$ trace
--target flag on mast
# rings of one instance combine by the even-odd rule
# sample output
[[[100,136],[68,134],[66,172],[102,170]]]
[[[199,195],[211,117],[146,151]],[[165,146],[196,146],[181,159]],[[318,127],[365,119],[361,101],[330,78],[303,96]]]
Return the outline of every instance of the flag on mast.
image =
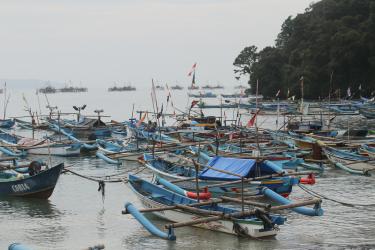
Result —
[[[143,114],[143,118],[142,116],[141,119],[137,122],[136,127],[139,127],[144,121],[148,113],[147,114],[147,110],[144,115]]]
[[[252,127],[254,125],[255,121],[256,118],[258,113],[259,113],[260,110],[258,109],[253,116],[248,122],[246,126],[248,128]]]
[[[193,100],[191,104],[191,107],[189,108],[192,108],[200,102],[197,100]]]
[[[194,71],[192,79],[192,82],[191,87],[193,88],[195,85],[195,71]]]
[[[195,71],[197,64],[198,63],[194,63],[191,69],[188,74],[189,78],[191,76],[194,71],[195,73]]]

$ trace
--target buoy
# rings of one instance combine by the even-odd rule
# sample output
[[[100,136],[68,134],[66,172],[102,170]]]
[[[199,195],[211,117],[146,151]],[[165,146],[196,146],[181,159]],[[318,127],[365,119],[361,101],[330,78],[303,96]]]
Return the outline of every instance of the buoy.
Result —
[[[308,177],[301,177],[300,180],[300,184],[314,185],[316,182],[315,175],[313,174],[309,174]]]

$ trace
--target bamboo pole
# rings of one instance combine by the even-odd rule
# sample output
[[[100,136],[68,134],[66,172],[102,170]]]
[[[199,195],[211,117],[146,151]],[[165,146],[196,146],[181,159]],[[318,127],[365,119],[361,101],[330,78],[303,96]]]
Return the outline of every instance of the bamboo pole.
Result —
[[[261,214],[265,214],[268,212],[261,209],[255,208],[257,209],[252,209],[247,211],[241,212],[237,212],[226,214],[219,215],[203,218],[198,219],[190,221],[174,223],[165,225],[165,228],[177,228],[187,226],[191,226],[199,224],[204,223],[215,221],[222,220],[222,219],[231,220],[235,218],[239,218],[254,215],[257,213]],[[314,204],[321,203],[321,199],[311,199],[311,200],[300,202],[292,203],[287,205],[275,206],[270,208],[269,210],[271,211],[275,211],[288,209]]]
[[[234,198],[225,196],[222,196],[219,198],[225,202],[243,203],[247,205],[250,205],[267,209],[271,208],[271,204],[269,204],[258,202],[253,201],[249,200],[243,200],[243,201],[239,199]]]

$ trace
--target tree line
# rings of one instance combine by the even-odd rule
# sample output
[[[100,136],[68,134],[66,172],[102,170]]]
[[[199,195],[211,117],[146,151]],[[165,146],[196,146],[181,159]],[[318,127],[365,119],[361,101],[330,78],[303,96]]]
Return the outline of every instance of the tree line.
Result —
[[[281,27],[281,31],[277,36],[274,46],[269,46],[260,50],[254,45],[245,47],[236,58],[234,62],[236,78],[244,77],[248,78],[252,93],[255,93],[257,82],[259,82],[259,92],[266,97],[273,97],[280,90],[281,96],[286,97],[292,96],[301,97],[301,83],[304,89],[304,97],[312,99],[331,97],[358,96],[371,96],[375,94],[375,0],[323,0],[312,4],[304,12],[294,17],[290,16],[285,20]]]

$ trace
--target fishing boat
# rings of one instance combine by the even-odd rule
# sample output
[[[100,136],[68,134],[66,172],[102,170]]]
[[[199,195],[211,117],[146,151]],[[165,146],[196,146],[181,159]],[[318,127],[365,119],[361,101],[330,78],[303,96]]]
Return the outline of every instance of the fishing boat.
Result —
[[[49,127],[48,123],[44,122],[37,124],[33,124],[32,122],[26,121],[16,118],[14,118],[14,120],[17,124],[17,126],[23,129],[47,129]]]
[[[0,128],[8,129],[12,128],[15,124],[15,123],[14,119],[0,119]]]
[[[209,191],[215,196],[225,195],[230,196],[238,196],[241,189],[241,183],[227,185],[223,183],[220,187],[220,183],[235,181],[241,181],[242,178],[252,178],[266,176],[273,174],[287,173],[281,167],[284,162],[277,163],[272,161],[267,160],[259,164],[254,159],[242,159],[216,156],[211,158],[205,156],[195,159],[201,168],[198,173],[191,159],[174,154],[169,154],[154,156],[146,153],[143,157],[145,166],[158,176],[170,181],[176,181],[176,185],[188,190],[195,190],[196,184],[194,181],[197,175],[199,178],[199,187],[209,187]],[[245,192],[247,196],[259,195],[259,188],[265,186],[284,196],[288,196],[292,190],[292,186],[299,183],[300,179],[288,176],[282,176],[278,177],[265,179],[259,182],[255,182],[245,186]]]
[[[368,155],[368,157],[375,159],[375,147],[372,145],[366,144],[362,144],[364,145],[361,145],[359,149],[358,148],[359,153],[363,154]]]
[[[220,95],[224,98],[242,98],[247,96],[243,93],[235,93],[233,94],[222,94]]]
[[[358,106],[357,106],[350,103],[346,104],[333,104],[325,105],[324,107],[336,114],[345,115],[357,115],[359,114],[359,110]]]
[[[58,90],[54,87],[50,85],[45,86],[47,87],[37,89],[37,93],[48,94],[56,93],[57,91]]]
[[[364,106],[359,109],[359,113],[368,119],[375,119],[375,109],[373,105],[372,106],[366,107]]]
[[[125,86],[119,87],[115,86],[108,88],[109,93],[110,92],[121,91],[136,91],[136,88],[130,85]]]
[[[375,160],[369,157],[357,154],[357,153],[333,148],[328,146],[322,145],[323,151],[330,162],[335,166],[343,170],[353,174],[370,175],[370,171],[375,171]]]
[[[188,95],[189,97],[198,98],[216,98],[217,96],[217,95],[211,92],[204,92],[206,93],[201,93],[197,94],[189,93]]]
[[[80,143],[72,143],[58,142],[54,142],[49,139],[41,139],[21,138],[17,143],[17,149],[25,151],[29,154],[40,155],[67,156],[65,157],[72,156],[76,156],[80,155],[80,151],[81,147]]]
[[[11,128],[15,125],[15,123],[14,119],[7,119],[6,116],[7,107],[10,99],[10,93],[8,96],[7,94],[6,81],[4,84],[4,110],[3,117],[4,118],[0,119],[0,128],[10,129]]]
[[[110,141],[99,139],[97,139],[96,142],[98,146],[98,150],[104,153],[119,153],[124,152],[133,151],[137,149],[136,145],[129,143],[124,144],[122,141],[116,140]]]
[[[183,90],[183,87],[179,85],[175,85],[170,87],[172,88],[170,89],[175,90]]]
[[[44,170],[40,170],[40,166],[34,162],[32,162],[29,167],[28,173],[24,174],[18,172],[14,170],[6,170],[0,171],[0,196],[9,196],[20,197],[35,198],[48,199],[51,195],[54,189],[64,165],[63,163],[59,164],[55,166]]]
[[[132,121],[125,121],[126,126],[127,124],[128,133],[129,135],[139,139],[144,140],[154,141],[160,143],[174,143],[178,144],[179,142],[178,140],[171,137],[157,130],[157,124],[155,123],[150,122],[149,124],[141,123],[143,124],[137,124],[135,120],[130,120]]]
[[[221,85],[218,84],[213,86],[211,85],[206,85],[201,88],[203,89],[223,89],[225,88]]]
[[[66,119],[60,120],[54,120],[50,119],[49,122],[50,123],[60,127],[64,129],[71,134],[77,137],[91,137],[88,139],[99,137],[107,137],[111,136],[111,128],[104,122],[101,119],[100,113],[104,110],[94,110],[98,115],[97,119],[93,118],[89,118],[79,114],[77,120],[70,120]]]
[[[66,86],[57,90],[62,93],[70,93],[87,92],[88,90],[88,88],[84,87],[76,87],[70,86]]]
[[[211,214],[233,214],[241,211],[236,209],[222,206],[215,203],[208,205],[200,205],[198,210],[201,214],[192,212],[193,209],[187,211],[183,209],[163,210],[166,206],[181,205],[188,206],[197,203],[197,200],[186,197],[175,193],[169,190],[132,175],[129,175],[129,186],[141,202],[144,207],[154,209],[162,209],[159,211],[156,210],[153,214],[163,219],[174,222],[178,222],[195,221],[206,217]],[[283,225],[286,219],[281,216],[271,215],[267,213],[261,214],[251,214],[249,211],[248,215],[244,214],[236,218],[225,218],[214,221],[204,223],[194,224],[194,226],[214,231],[240,236],[256,238],[275,236],[278,232],[276,225]],[[129,212],[131,204],[127,203],[125,206],[126,212]],[[172,240],[176,238],[170,234],[167,238]]]
[[[44,139],[36,139],[28,138],[10,134],[5,132],[1,130],[0,135],[1,149],[0,147],[1,152],[5,153],[11,156],[17,156],[18,153],[15,151],[27,152],[27,154],[43,155],[66,156],[78,156],[80,153],[81,143],[59,142],[55,142],[48,138]],[[2,150],[1,148],[5,149],[6,147],[7,151]]]
[[[198,90],[199,88],[199,87],[195,85],[190,85],[192,86],[188,86],[188,90]]]

